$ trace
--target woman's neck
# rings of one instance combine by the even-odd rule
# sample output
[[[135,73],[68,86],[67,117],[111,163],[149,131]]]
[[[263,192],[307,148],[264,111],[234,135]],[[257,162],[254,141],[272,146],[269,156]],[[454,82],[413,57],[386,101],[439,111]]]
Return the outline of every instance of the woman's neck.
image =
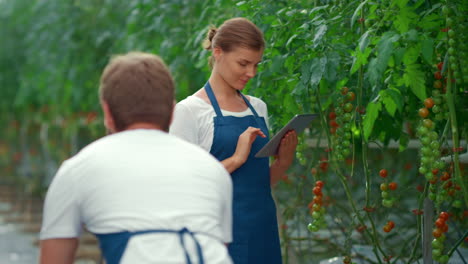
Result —
[[[215,73],[213,71],[209,79],[210,86],[218,99],[219,100],[227,100],[238,97],[239,95],[237,90],[229,85],[220,75]]]

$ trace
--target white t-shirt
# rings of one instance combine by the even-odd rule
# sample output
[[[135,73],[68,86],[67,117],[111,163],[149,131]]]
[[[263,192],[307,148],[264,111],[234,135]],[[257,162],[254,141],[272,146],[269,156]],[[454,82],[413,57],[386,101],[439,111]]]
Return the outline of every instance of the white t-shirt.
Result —
[[[216,116],[213,106],[197,96],[189,96],[178,103],[175,108],[173,120],[170,129],[170,133],[199,146],[209,152],[213,141],[214,127],[213,117]],[[268,127],[268,117],[266,104],[260,99],[249,95],[250,103],[260,117],[264,117],[265,121]],[[231,116],[242,117],[253,114],[249,108],[242,112],[233,112],[220,109],[224,116]]]
[[[168,229],[179,230],[184,227],[195,233],[200,232],[196,236],[201,245],[206,263],[232,263],[224,243],[232,242],[232,182],[229,174],[217,160],[200,148],[159,130],[138,129],[126,131],[104,137],[92,143],[75,156],[63,163],[49,187],[44,206],[44,213],[40,239],[79,237],[83,223],[89,231],[96,234],[153,229]],[[154,233],[135,236],[129,241],[121,263],[179,263],[185,263],[185,257],[177,234]],[[185,242],[192,260],[198,260],[193,240],[186,234]]]

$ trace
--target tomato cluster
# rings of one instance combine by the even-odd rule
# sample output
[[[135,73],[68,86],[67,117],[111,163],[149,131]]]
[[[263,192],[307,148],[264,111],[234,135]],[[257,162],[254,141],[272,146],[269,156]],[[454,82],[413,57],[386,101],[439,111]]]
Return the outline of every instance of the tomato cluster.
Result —
[[[385,181],[380,185],[382,200],[382,205],[389,208],[393,206],[396,201],[396,200],[395,196],[389,191],[395,191],[398,187],[398,183],[394,182],[387,183],[387,181]],[[388,175],[388,171],[385,169],[381,169],[379,172],[380,177],[386,179]]]
[[[422,145],[420,151],[420,155],[421,163],[419,169],[419,173],[423,175],[431,184],[430,189],[434,195],[437,190],[437,186],[435,185],[437,182],[437,176],[440,170],[444,169],[445,163],[440,159],[441,155],[439,139],[439,134],[435,130],[435,122],[428,118],[424,118],[422,115],[423,119],[421,121],[416,134],[419,138]],[[426,107],[430,106],[433,107],[432,100],[427,100],[426,98],[425,105]],[[434,198],[433,194],[432,198]],[[429,197],[431,198],[430,194]]]
[[[383,231],[387,233],[391,231],[395,226],[395,223],[394,222],[390,220],[390,222],[389,220],[383,228]]]
[[[315,232],[322,228],[326,227],[326,224],[324,216],[325,214],[325,210],[323,206],[323,196],[322,189],[324,185],[323,181],[317,180],[319,181],[316,181],[315,185],[312,191],[314,195],[313,200],[311,204],[311,213],[313,220],[313,222],[308,224],[308,230],[312,232]]]
[[[432,257],[437,261],[440,263],[447,263],[449,259],[449,256],[443,254],[444,245],[443,244],[445,240],[446,236],[443,234],[447,232],[449,228],[446,222],[449,218],[449,214],[446,212],[441,212],[438,218],[435,222],[436,227],[433,231],[433,235],[434,239],[432,242]]]
[[[443,6],[442,10],[446,20],[446,27],[448,50],[448,67],[453,74],[453,78],[454,78],[457,84],[468,83],[468,58],[467,54],[468,50],[467,45],[467,34],[463,34],[466,32],[466,16],[464,16],[460,13],[453,12],[450,6]]]
[[[349,91],[348,87],[342,87],[341,91],[340,96],[337,100],[338,106],[333,109],[335,110],[329,113],[329,119],[330,131],[332,135],[332,139],[333,151],[334,156],[338,161],[342,161],[351,154],[352,141],[352,122],[354,115],[354,110],[355,108],[352,102],[355,100],[355,92]]]

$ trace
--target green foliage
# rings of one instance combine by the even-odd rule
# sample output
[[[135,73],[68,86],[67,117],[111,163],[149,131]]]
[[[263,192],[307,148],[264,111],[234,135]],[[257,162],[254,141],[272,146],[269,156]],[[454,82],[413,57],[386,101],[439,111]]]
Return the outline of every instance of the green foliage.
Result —
[[[417,112],[431,92],[437,63],[443,61],[447,48],[446,20],[441,11],[447,1],[407,0],[384,1],[380,0],[256,0],[242,1],[220,0],[145,0],[131,1],[109,0],[35,1],[21,0],[0,1],[0,35],[5,36],[0,43],[0,124],[4,130],[0,134],[0,152],[6,149],[12,154],[0,160],[0,169],[8,164],[23,168],[26,160],[33,160],[35,164],[56,164],[73,154],[86,144],[104,134],[97,95],[100,73],[112,55],[137,50],[159,54],[168,64],[177,85],[176,98],[181,100],[201,88],[209,76],[208,53],[201,45],[210,26],[218,26],[226,19],[237,16],[247,17],[261,28],[267,43],[257,76],[249,82],[245,92],[263,99],[268,105],[272,132],[278,131],[294,114],[310,112],[319,113],[320,119],[308,133],[302,135],[297,154],[298,160],[290,174],[296,177],[287,184],[283,181],[278,188],[279,206],[285,224],[296,220],[298,234],[305,225],[310,186],[318,179],[329,179],[328,192],[341,200],[332,206],[349,213],[338,220],[330,220],[337,228],[348,229],[365,222],[370,227],[359,242],[372,243],[374,252],[382,264],[383,247],[397,255],[402,242],[393,237],[385,237],[376,230],[372,221],[384,221],[388,213],[380,210],[378,216],[369,216],[355,207],[380,207],[370,174],[379,169],[372,162],[379,162],[366,150],[374,141],[382,145],[381,153],[394,140],[398,141],[400,155],[414,159],[414,153],[407,154],[409,141],[414,139],[419,119]],[[341,90],[345,86],[357,96],[348,117],[352,154],[351,167],[335,159],[329,153],[333,145],[328,115],[343,104]],[[53,169],[44,167],[14,180],[40,192],[44,192]],[[467,120],[465,86],[454,83],[449,86],[454,98],[451,113],[461,120]],[[400,233],[401,240],[419,246],[416,227],[410,225]],[[408,194],[414,192],[408,187],[420,178],[414,171],[399,174]],[[329,251],[347,255],[352,239],[350,230],[343,234],[348,240]],[[286,253],[293,243],[293,232],[283,231],[283,248]],[[456,14],[465,14],[467,9],[462,1],[452,0],[450,5]],[[445,141],[449,137],[447,131],[457,130],[447,124],[437,128]],[[459,138],[466,140],[467,121],[458,123]],[[420,256],[421,250],[409,251],[403,246],[401,256]],[[405,218],[409,210],[402,202],[397,209]],[[43,154],[36,157],[28,154],[32,148]],[[444,65],[444,80],[452,69]],[[309,236],[296,240],[310,242],[314,239]],[[313,247],[298,243],[297,250]],[[23,159],[16,161],[18,153],[23,153]],[[325,164],[333,168],[333,172],[327,171]],[[314,139],[319,143],[309,148]],[[311,173],[318,168],[320,173]]]

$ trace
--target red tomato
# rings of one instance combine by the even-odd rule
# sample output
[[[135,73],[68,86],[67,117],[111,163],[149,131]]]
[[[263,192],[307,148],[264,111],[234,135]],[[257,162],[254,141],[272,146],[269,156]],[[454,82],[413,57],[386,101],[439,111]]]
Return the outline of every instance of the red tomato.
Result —
[[[442,220],[447,221],[449,218],[449,214],[446,212],[442,212],[439,214],[439,218],[444,219]]]
[[[426,98],[424,101],[424,106],[425,104],[426,108],[432,108],[434,105],[435,104],[433,99],[431,98]]]
[[[438,80],[442,79],[442,75],[440,71],[438,71],[434,73],[434,78]]]
[[[388,173],[389,172],[385,169],[381,169],[379,172],[380,177],[385,178],[387,177]]]
[[[398,186],[397,183],[393,182],[390,182],[388,186],[390,190],[396,190]]]
[[[348,87],[344,86],[346,87],[342,87],[341,89],[341,93],[342,95],[346,95],[347,94],[349,90]]]
[[[429,114],[429,110],[426,108],[420,108],[418,111],[419,116],[423,118],[426,118]]]
[[[443,66],[444,63],[443,62],[439,62],[437,65],[437,67],[441,72],[443,68]]]
[[[324,186],[324,182],[319,180],[320,181],[316,181],[315,185],[321,188]]]
[[[383,231],[387,233],[391,231],[392,229],[390,226],[386,225],[383,227]]]
[[[435,226],[439,228],[442,228],[445,224],[445,220],[441,218],[438,218],[435,222]]]
[[[322,192],[320,187],[314,187],[313,189],[313,193],[316,195],[322,195]]]
[[[438,228],[437,228],[433,230],[433,235],[436,239],[437,238],[441,237],[442,233],[442,231]]]

